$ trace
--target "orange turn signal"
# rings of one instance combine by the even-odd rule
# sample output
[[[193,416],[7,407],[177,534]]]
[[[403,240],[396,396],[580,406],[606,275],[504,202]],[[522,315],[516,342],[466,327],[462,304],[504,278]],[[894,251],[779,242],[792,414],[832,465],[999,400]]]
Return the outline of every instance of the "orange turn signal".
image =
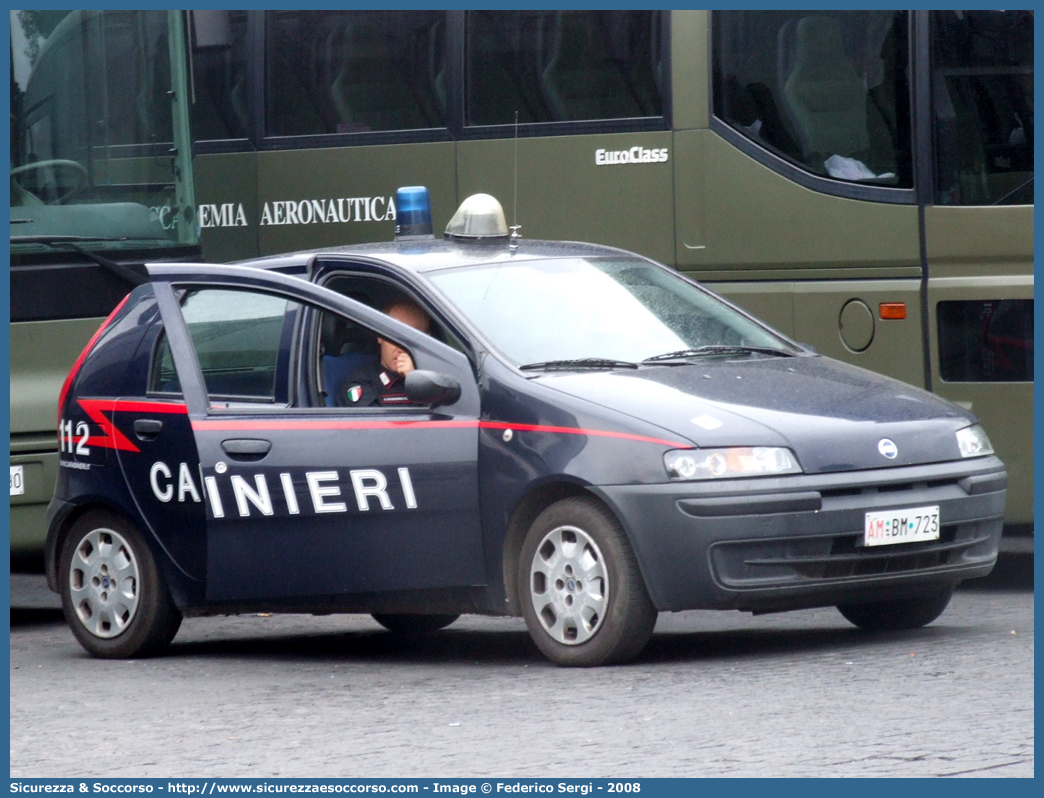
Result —
[[[892,302],[890,303],[881,303],[879,306],[879,312],[881,320],[901,320],[906,318],[906,304],[903,302]]]

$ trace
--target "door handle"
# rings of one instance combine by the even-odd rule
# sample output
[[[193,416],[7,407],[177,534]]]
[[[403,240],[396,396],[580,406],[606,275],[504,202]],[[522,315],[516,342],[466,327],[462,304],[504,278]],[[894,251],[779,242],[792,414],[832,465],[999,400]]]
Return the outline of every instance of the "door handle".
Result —
[[[150,441],[156,438],[163,429],[163,421],[156,419],[139,419],[134,421],[133,428],[137,438],[144,441]]]
[[[272,447],[271,441],[260,439],[229,439],[222,442],[221,446],[225,453],[234,458],[246,460],[259,460],[266,456]]]

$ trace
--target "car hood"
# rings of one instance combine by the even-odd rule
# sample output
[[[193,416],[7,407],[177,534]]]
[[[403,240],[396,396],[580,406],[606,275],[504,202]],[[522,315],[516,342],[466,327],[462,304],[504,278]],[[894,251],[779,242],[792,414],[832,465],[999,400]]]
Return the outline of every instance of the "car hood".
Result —
[[[961,459],[954,432],[976,421],[970,412],[917,388],[819,355],[785,358],[746,358],[742,360],[707,360],[684,365],[647,367],[631,370],[542,375],[538,380],[548,387],[662,427],[702,448],[730,446],[789,446],[807,474],[918,464]],[[879,443],[886,438],[895,444],[896,455],[891,460],[883,455]]]

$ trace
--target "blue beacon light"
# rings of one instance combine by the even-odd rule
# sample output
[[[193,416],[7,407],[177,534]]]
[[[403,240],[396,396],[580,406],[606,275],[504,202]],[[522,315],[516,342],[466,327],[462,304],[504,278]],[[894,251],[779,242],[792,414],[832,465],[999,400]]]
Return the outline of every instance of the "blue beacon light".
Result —
[[[434,238],[431,219],[429,193],[427,188],[423,186],[411,186],[397,188],[395,201],[396,207],[396,225],[395,240],[403,240],[423,238],[428,239]]]

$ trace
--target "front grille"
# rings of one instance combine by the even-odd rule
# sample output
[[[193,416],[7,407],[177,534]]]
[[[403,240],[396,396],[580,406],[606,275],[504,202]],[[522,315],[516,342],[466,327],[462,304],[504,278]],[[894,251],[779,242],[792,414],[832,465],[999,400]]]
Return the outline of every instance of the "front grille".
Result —
[[[822,555],[791,555],[782,557],[752,558],[744,560],[746,565],[768,567],[786,565],[805,578],[824,579],[914,571],[958,562],[965,551],[988,540],[988,535],[960,541],[956,540],[958,525],[946,525],[940,531],[940,538],[934,541],[873,547],[862,546],[862,534],[837,535],[832,538],[829,552]]]
[[[848,498],[859,496],[868,496],[906,492],[932,490],[943,488],[959,488],[959,480],[954,478],[946,478],[937,480],[912,482],[908,481],[855,487],[847,487],[820,490],[823,500]]]
[[[863,546],[863,532],[855,532],[780,539],[751,540],[717,543],[712,548],[711,560],[718,580],[727,587],[742,588],[834,581],[935,570],[987,561],[994,556],[994,538],[999,520],[943,525],[939,540],[872,547]]]

